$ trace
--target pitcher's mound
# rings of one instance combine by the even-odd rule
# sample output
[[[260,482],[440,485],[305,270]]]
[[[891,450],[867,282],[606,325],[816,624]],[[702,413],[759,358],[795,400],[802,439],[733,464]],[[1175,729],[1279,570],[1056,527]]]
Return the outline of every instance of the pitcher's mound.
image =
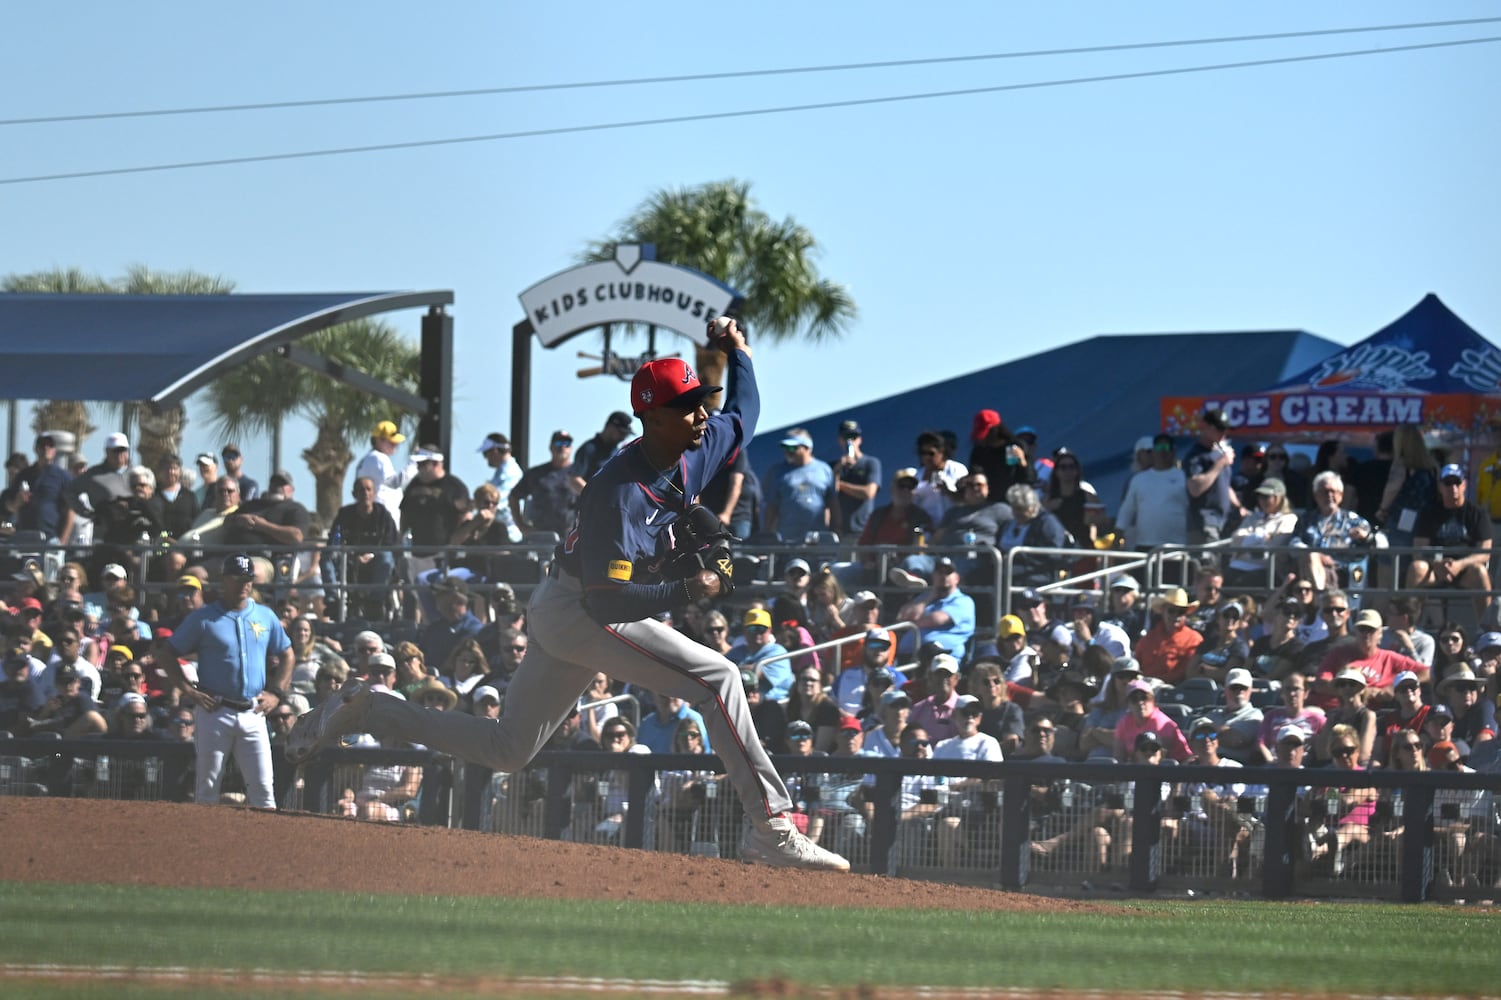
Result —
[[[314,815],[154,802],[7,797],[4,801],[5,825],[12,848],[0,853],[0,880],[168,886],[508,897],[595,898],[774,905],[985,910],[1106,911],[1106,906],[969,887],[873,876],[778,870],[731,861],[457,830],[349,821]]]

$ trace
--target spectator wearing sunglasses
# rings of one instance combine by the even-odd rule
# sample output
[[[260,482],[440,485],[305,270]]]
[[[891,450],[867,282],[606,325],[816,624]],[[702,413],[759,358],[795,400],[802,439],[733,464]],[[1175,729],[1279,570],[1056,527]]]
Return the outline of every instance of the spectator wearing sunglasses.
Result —
[[[1118,760],[1126,760],[1137,746],[1139,737],[1150,733],[1167,755],[1180,762],[1188,760],[1192,755],[1192,751],[1177,724],[1157,707],[1152,687],[1145,680],[1137,679],[1127,685],[1127,709],[1117,725],[1115,733],[1115,755]]]
[[[1198,601],[1189,602],[1187,593],[1181,588],[1172,588],[1157,601],[1155,609],[1159,620],[1137,644],[1135,654],[1143,674],[1169,684],[1179,684],[1187,675],[1187,667],[1203,643],[1203,636],[1188,625],[1188,617],[1200,606]]]
[[[1171,435],[1159,434],[1152,439],[1152,467],[1136,474],[1130,480],[1116,520],[1117,528],[1124,533],[1127,548],[1147,549],[1164,544],[1186,544],[1189,507],[1186,475],[1178,464]]]

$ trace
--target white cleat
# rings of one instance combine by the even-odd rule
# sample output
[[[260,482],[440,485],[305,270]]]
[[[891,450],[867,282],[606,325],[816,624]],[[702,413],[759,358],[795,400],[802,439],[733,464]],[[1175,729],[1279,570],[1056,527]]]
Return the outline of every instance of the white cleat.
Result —
[[[315,708],[299,717],[288,736],[284,750],[287,759],[296,765],[304,762],[318,750],[346,734],[359,731],[373,694],[361,680],[351,679],[335,694],[327,698]]]
[[[790,820],[783,816],[773,817],[765,827],[751,824],[744,834],[739,851],[741,861],[775,867],[844,872],[850,871],[849,861],[839,855],[820,847],[797,830]]]

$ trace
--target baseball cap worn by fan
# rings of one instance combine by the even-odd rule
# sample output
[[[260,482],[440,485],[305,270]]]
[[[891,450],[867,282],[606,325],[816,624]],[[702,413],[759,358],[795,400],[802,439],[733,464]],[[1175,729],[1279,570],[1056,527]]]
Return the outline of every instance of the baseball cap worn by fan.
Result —
[[[221,577],[236,577],[244,579],[253,579],[255,575],[254,566],[249,555],[242,553],[236,553],[226,557],[221,566]]]
[[[476,451],[481,454],[498,449],[507,451],[511,449],[511,445],[507,436],[496,431],[486,436]]]
[[[1464,482],[1466,478],[1465,470],[1462,466],[1456,463],[1450,463],[1443,466],[1440,471],[1440,480],[1445,483],[1458,482]]]
[[[863,436],[863,431],[858,421],[852,419],[842,421],[839,428],[839,434],[841,438],[848,439]]]
[[[187,589],[202,590],[202,581],[196,576],[190,574],[179,577],[176,583],[177,589]]]
[[[419,447],[411,453],[411,460],[416,463],[421,464],[427,462],[443,462],[444,456],[441,452],[425,447]]]
[[[997,630],[997,637],[1024,637],[1026,633],[1025,625],[1018,616],[1008,614],[999,619]]]
[[[681,358],[663,358],[648,362],[637,371],[631,382],[631,406],[637,416],[664,406],[684,410],[696,408],[708,395],[721,391],[722,386],[704,386],[692,367]]]
[[[752,608],[745,613],[742,623],[744,627],[760,627],[769,629],[772,623],[770,614],[766,609]]]
[[[846,730],[858,732],[863,731],[863,727],[859,719],[854,716],[848,715],[843,715],[837,728],[840,730]]]
[[[633,429],[632,419],[629,415],[621,411],[613,411],[607,419],[606,424],[609,426],[629,431]]]
[[[789,434],[781,440],[781,447],[786,448],[806,447],[811,449],[813,445],[811,438],[802,434]]]
[[[377,422],[371,432],[371,437],[379,441],[387,441],[398,444],[403,443],[406,439],[405,435],[399,433],[397,426],[394,422],[387,420]]]
[[[930,672],[935,673],[943,672],[958,675],[958,662],[955,657],[947,653],[941,653],[934,656],[929,668]]]
[[[120,449],[130,450],[130,443],[128,438],[124,433],[116,432],[108,435],[105,440],[105,450],[110,451]]]

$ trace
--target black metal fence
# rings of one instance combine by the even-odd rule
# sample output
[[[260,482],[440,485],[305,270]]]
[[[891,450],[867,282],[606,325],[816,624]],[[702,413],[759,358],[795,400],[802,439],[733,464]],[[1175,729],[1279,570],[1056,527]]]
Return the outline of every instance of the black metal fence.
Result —
[[[1501,870],[1500,774],[1007,762],[780,756],[775,759],[798,803],[798,822],[828,847],[846,854],[857,871],[1063,893],[1097,890],[1221,892],[1263,896],[1366,897],[1408,901],[1494,898]],[[277,761],[278,802],[282,807],[360,819],[455,827],[692,854],[735,857],[744,816],[715,756],[545,751],[523,772],[500,774],[426,750],[352,747],[326,751],[298,769]],[[0,739],[0,794],[190,801],[193,746],[155,741]]]

